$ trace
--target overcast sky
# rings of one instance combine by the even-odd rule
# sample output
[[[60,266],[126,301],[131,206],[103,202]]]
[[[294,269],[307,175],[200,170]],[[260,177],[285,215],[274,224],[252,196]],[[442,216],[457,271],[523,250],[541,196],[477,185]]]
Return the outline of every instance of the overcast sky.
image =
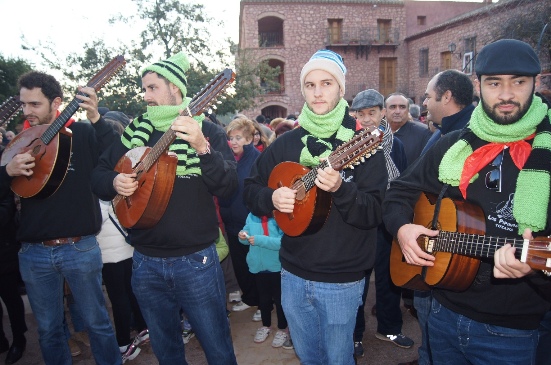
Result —
[[[128,39],[127,35],[119,31],[108,24],[108,19],[116,14],[128,12],[134,6],[130,0],[96,0],[89,2],[85,2],[70,0],[55,0],[51,1],[39,0],[0,0],[0,13],[2,17],[0,24],[0,54],[7,58],[21,58],[36,64],[40,64],[40,58],[30,51],[21,50],[21,36],[24,35],[29,44],[36,45],[40,42],[44,43],[50,41],[58,52],[61,59],[69,53],[78,52],[79,46],[85,43],[91,43],[94,39],[103,38],[108,45]],[[208,1],[194,1],[204,5],[208,15],[216,20],[223,20],[225,25],[223,29],[212,27],[210,32],[223,38],[230,36],[235,43],[238,43],[239,0],[210,0]]]

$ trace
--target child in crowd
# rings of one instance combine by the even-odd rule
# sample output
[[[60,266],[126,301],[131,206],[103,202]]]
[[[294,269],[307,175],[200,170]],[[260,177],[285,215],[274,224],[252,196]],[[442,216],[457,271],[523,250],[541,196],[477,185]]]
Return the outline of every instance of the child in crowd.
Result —
[[[240,242],[245,245],[250,245],[246,260],[251,273],[255,274],[255,278],[259,297],[259,306],[263,326],[258,329],[254,338],[254,343],[261,343],[265,341],[271,332],[271,313],[274,303],[276,308],[278,328],[271,345],[276,348],[281,347],[292,349],[292,344],[287,327],[287,321],[281,305],[281,264],[279,260],[279,252],[283,233],[274,219],[266,216],[258,217],[249,212],[243,230],[239,232],[238,237]]]

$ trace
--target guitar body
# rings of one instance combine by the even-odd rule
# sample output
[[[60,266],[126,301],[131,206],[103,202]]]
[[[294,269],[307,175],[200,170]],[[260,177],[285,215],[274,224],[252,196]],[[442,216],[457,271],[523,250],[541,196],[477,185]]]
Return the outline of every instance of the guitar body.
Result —
[[[6,146],[0,162],[2,166],[6,165],[12,160],[15,155],[29,152],[35,159],[35,165],[32,176],[20,176],[16,177],[12,180],[11,187],[14,193],[24,198],[45,198],[51,195],[56,191],[63,181],[69,165],[72,143],[72,132],[66,128],[62,128],[59,133],[55,135],[49,144],[42,143],[41,137],[49,126],[47,125],[38,125],[21,132]]]
[[[160,219],[163,215],[168,204],[173,188],[177,165],[177,156],[168,154],[167,152],[163,153],[152,167],[147,170],[136,170],[140,162],[147,156],[151,149],[150,147],[137,147],[127,152],[117,163],[115,170],[120,173],[138,173],[138,189],[130,197],[123,197],[116,202],[114,200],[114,210],[121,225],[127,228],[145,229],[153,227]]]
[[[306,235],[316,233],[324,224],[328,217],[332,202],[330,193],[324,191],[318,188],[314,185],[310,190],[299,189],[297,195],[293,212],[289,214],[274,210],[274,218],[283,232],[290,236]],[[272,171],[268,182],[268,186],[274,189],[281,187],[291,187],[296,184],[301,184],[301,178],[311,170],[295,162],[281,162]]]
[[[464,291],[470,286],[478,270],[480,262],[477,258],[447,252],[431,252],[435,257],[434,267],[425,267],[407,264],[398,243],[395,238],[392,244],[390,262],[391,278],[395,285],[411,289],[425,291],[433,287],[459,291]],[[443,198],[441,204],[437,226],[440,231],[459,232],[484,235],[485,231],[485,222],[484,215],[480,208],[471,204],[461,201],[455,201],[449,198]],[[422,193],[414,209],[414,223],[430,228],[433,218],[437,196]],[[428,246],[423,235],[417,239],[419,244],[427,253],[432,251]]]

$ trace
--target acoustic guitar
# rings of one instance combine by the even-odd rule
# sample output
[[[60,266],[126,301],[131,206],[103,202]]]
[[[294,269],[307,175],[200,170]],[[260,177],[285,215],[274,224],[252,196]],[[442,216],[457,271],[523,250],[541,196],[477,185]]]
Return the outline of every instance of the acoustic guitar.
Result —
[[[21,111],[22,104],[19,99],[18,95],[12,96],[1,105],[0,106],[0,127],[7,123]]]
[[[136,147],[127,152],[118,162],[115,167],[115,171],[128,174],[137,173],[138,189],[130,196],[117,195],[112,202],[114,210],[121,225],[127,228],[145,229],[153,227],[160,219],[165,211],[172,193],[177,165],[177,157],[168,153],[168,149],[176,137],[176,132],[169,128],[152,147]],[[195,116],[199,114],[215,101],[214,98],[224,91],[235,79],[235,73],[230,69],[226,69],[208,83],[190,102],[187,110],[183,111],[181,115]]]
[[[448,198],[442,198],[438,222],[436,228],[440,231],[438,236],[432,237],[421,235],[417,240],[420,247],[426,252],[435,256],[434,267],[425,267],[408,264],[405,260],[398,242],[394,239],[391,250],[390,263],[391,278],[395,285],[411,289],[425,291],[434,288],[439,288],[460,291],[468,289],[475,277],[480,264],[479,258],[492,258],[497,250],[507,244],[517,248],[515,254],[520,261],[527,263],[532,269],[551,270],[551,239],[544,237],[538,237],[532,240],[486,236],[484,214],[479,207],[469,203]],[[433,195],[422,193],[414,209],[414,223],[431,228],[437,197]]]
[[[329,166],[338,172],[347,167],[353,167],[377,152],[383,137],[383,132],[373,126],[360,132],[347,142],[341,145],[316,167],[310,169],[294,162],[282,162],[275,166],[269,177],[268,186],[275,190],[285,186],[297,191],[293,213],[283,213],[277,210],[273,210],[274,218],[283,232],[289,236],[295,236],[312,234],[320,230],[326,221],[330,211],[332,200],[330,193],[317,188],[315,181],[318,170]]]
[[[72,145],[72,133],[69,129],[65,128],[65,124],[78,109],[80,105],[80,99],[75,97],[51,125],[38,125],[21,132],[7,145],[1,158],[0,163],[3,166],[9,163],[15,155],[29,152],[35,159],[35,165],[32,176],[18,176],[13,178],[11,187],[15,194],[24,198],[45,198],[51,195],[59,188],[65,177],[69,164]],[[103,68],[88,82],[87,86],[94,88],[96,92],[116,74],[126,63],[123,56],[117,56]],[[80,96],[86,94],[79,92]]]

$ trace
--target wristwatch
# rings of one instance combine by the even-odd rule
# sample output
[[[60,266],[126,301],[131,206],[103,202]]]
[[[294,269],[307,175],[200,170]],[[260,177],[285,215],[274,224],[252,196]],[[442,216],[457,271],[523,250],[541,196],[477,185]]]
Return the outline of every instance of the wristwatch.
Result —
[[[210,144],[207,140],[206,143],[206,147],[205,151],[201,152],[197,151],[197,155],[200,156],[208,154],[212,153],[211,152],[210,148]]]

